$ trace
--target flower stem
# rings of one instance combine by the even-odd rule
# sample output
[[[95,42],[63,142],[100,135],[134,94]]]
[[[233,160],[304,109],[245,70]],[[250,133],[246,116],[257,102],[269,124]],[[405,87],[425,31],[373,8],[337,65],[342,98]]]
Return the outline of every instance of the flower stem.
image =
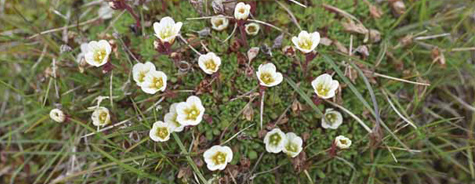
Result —
[[[245,47],[247,48],[248,46],[246,35],[245,29],[244,26],[245,20],[238,20],[238,25],[240,30],[241,38],[241,42],[244,46]]]
[[[260,95],[261,99],[260,108],[260,125],[262,131],[263,128],[263,114],[264,106],[265,92],[265,88],[264,86],[260,86]]]
[[[181,141],[179,137],[176,133],[172,133],[181,150],[185,155],[186,158],[188,162],[194,171],[198,176],[200,179],[204,184],[208,184],[207,180],[204,177],[201,173],[201,172],[194,162],[191,158],[189,154]]]

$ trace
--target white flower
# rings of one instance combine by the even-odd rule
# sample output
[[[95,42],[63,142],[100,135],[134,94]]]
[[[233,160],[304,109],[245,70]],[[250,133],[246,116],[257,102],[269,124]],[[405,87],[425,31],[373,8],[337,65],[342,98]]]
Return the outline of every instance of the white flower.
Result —
[[[313,89],[314,87],[315,92],[320,98],[327,99],[334,97],[337,89],[338,89],[339,85],[339,83],[337,80],[333,80],[331,75],[327,74],[323,74],[319,76],[311,82]]]
[[[194,126],[199,124],[202,120],[204,113],[205,109],[202,104],[201,99],[196,96],[191,96],[187,98],[186,102],[182,102],[178,104],[176,108],[177,110],[177,121],[181,124],[186,126],[190,125]]]
[[[183,131],[183,130],[185,126],[181,124],[177,121],[177,116],[178,116],[176,108],[178,104],[179,103],[173,103],[170,107],[169,113],[165,114],[164,119],[165,123],[169,124],[169,125],[175,132],[179,132]]]
[[[108,109],[104,107],[97,107],[92,114],[91,118],[93,122],[93,125],[98,126],[104,126],[110,123],[111,122],[110,118],[110,114]]]
[[[261,64],[259,67],[257,72],[256,73],[258,78],[260,82],[260,85],[268,87],[276,86],[282,82],[283,78],[282,74],[280,72],[276,72],[276,67],[275,65],[271,63],[266,63],[268,64]]]
[[[342,114],[341,113],[330,108],[327,108],[324,115],[325,118],[322,118],[321,123],[322,123],[322,127],[326,129],[336,129],[342,124],[343,120]],[[327,120],[328,120],[328,122],[326,121]],[[326,120],[325,119],[326,118]]]
[[[218,15],[211,18],[211,20],[212,28],[217,31],[221,31],[227,28],[229,24],[229,20],[224,16],[222,15]]]
[[[238,20],[246,20],[248,17],[250,13],[251,6],[248,4],[242,3],[244,2],[239,2],[235,7],[234,13],[234,17]]]
[[[164,142],[170,139],[170,135],[173,130],[170,126],[170,125],[161,121],[158,121],[154,123],[151,130],[149,131],[149,135],[152,140],[156,142]]]
[[[100,18],[105,20],[108,19],[112,18],[114,11],[109,5],[108,3],[102,3],[100,8],[98,10],[98,15]]]
[[[314,32],[310,34],[306,31],[301,31],[297,37],[293,36],[292,41],[297,48],[298,49],[304,53],[308,53],[313,51],[316,48],[320,41],[320,35],[318,32]]]
[[[145,79],[141,86],[141,89],[146,93],[150,94],[154,94],[159,91],[165,91],[167,84],[167,77],[165,73],[160,71],[151,70],[146,74]]]
[[[85,59],[87,63],[93,66],[98,67],[103,65],[107,63],[109,58],[109,54],[111,53],[111,47],[109,43],[105,40],[102,40],[98,41],[92,41],[88,43],[88,47],[87,52],[85,55]]]
[[[171,44],[173,43],[176,37],[179,33],[182,26],[182,22],[179,22],[175,23],[175,21],[170,17],[165,17],[160,20],[160,22],[155,22],[153,25],[155,33],[155,36],[159,38],[162,42],[167,42]]]
[[[272,131],[268,132],[264,138],[264,142],[266,147],[266,151],[272,153],[277,153],[281,152],[284,148],[284,147],[286,136],[279,128],[274,128]]]
[[[211,52],[210,52],[205,55],[201,55],[198,60],[199,67],[206,73],[208,74],[212,74],[218,71],[219,68],[221,64],[221,59],[215,53]]]
[[[77,63],[80,64],[82,60],[83,59],[84,59],[86,54],[88,50],[88,43],[82,43],[80,46],[80,48],[81,52],[77,55],[76,60]]]
[[[350,139],[342,135],[338,136],[337,136],[335,140],[336,146],[341,149],[346,149],[350,147],[352,143]]]
[[[49,114],[51,119],[59,123],[61,123],[65,121],[66,120],[66,116],[63,111],[62,111],[59,109],[52,109]]]
[[[303,142],[302,138],[298,136],[294,133],[292,132],[290,132],[286,134],[286,138],[284,140],[284,146],[282,151],[291,157],[296,157],[302,150],[302,146]]]
[[[141,63],[138,63],[133,66],[133,71],[132,69],[133,77],[133,78],[136,82],[138,86],[140,86],[145,82],[145,78],[147,74],[151,71],[155,71],[155,66],[154,64],[150,62],[146,62],[145,64]]]
[[[226,146],[222,146],[217,145],[213,146],[204,152],[203,156],[209,170],[213,171],[218,170],[224,170],[227,164],[228,163],[232,161],[233,157],[233,153],[230,147]]]
[[[254,23],[250,23],[245,25],[245,30],[248,35],[257,35],[259,33],[260,27],[258,24]]]

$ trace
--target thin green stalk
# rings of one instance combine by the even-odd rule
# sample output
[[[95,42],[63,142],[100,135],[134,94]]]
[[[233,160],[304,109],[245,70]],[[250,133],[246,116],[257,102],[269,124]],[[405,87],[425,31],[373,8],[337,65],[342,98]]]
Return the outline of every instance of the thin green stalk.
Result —
[[[207,180],[204,177],[199,169],[189,155],[188,151],[187,151],[178,135],[175,133],[173,133],[174,138],[178,144],[183,153],[186,155],[186,158],[188,162],[191,166],[194,171],[198,176],[200,179],[204,184],[208,184]]]

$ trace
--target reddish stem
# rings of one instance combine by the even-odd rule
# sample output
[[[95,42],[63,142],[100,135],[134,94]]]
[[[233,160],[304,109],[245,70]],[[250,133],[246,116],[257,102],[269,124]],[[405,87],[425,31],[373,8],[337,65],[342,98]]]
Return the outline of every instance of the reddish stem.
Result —
[[[245,29],[244,25],[246,21],[244,20],[238,20],[238,26],[240,31],[241,37],[241,43],[246,47],[248,47],[246,35]]]
[[[124,3],[125,5],[125,9],[133,16],[136,21],[136,26],[138,30],[141,26],[139,17],[135,14],[132,8],[126,3]]]

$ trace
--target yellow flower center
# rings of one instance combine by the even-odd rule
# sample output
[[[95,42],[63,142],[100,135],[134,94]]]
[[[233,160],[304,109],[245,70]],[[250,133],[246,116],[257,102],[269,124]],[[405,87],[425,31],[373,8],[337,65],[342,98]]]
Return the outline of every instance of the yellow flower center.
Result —
[[[163,79],[164,78],[154,78],[152,82],[150,87],[153,88],[159,89],[163,87],[164,84]]]
[[[158,127],[156,132],[156,136],[162,139],[165,139],[168,135],[169,133],[168,128],[164,127]]]
[[[216,19],[218,20],[214,20],[216,21],[214,22],[216,27],[218,27],[224,24],[224,21],[221,19]]]
[[[99,121],[103,124],[105,124],[107,120],[108,113],[106,112],[101,112],[99,115]]]
[[[171,26],[167,26],[169,27],[166,27],[162,30],[160,32],[160,37],[163,39],[165,39],[172,36],[173,34],[173,28]]]
[[[282,138],[279,134],[275,133],[274,134],[270,136],[270,144],[274,145],[275,146],[276,146],[281,142]]]
[[[313,43],[311,39],[309,38],[304,38],[300,41],[299,42],[299,47],[306,50],[310,50],[311,48]]]
[[[255,26],[248,26],[248,32],[253,33],[255,33],[257,30]]]
[[[244,8],[240,8],[238,11],[239,13],[244,14],[245,13],[245,9]]]
[[[325,119],[326,118],[328,122],[327,123],[331,125],[335,122],[337,117],[336,118],[336,114],[332,113],[329,113],[325,115]]]
[[[316,89],[317,93],[321,96],[327,96],[330,90],[330,88],[322,84],[318,84],[320,85],[317,85]]]
[[[105,49],[98,49],[94,51],[93,57],[94,61],[98,63],[102,63],[105,58],[107,54]]]
[[[140,71],[139,76],[138,78],[139,82],[143,82],[146,75],[146,72],[141,72]]]
[[[205,62],[205,67],[210,70],[215,71],[217,66],[213,60],[211,59]]]
[[[297,152],[298,150],[298,146],[297,145],[290,142],[284,147],[290,152]]]
[[[275,81],[271,74],[267,72],[263,72],[260,74],[260,78],[262,82],[266,84],[270,84]]]
[[[220,152],[218,151],[213,157],[212,155],[212,160],[215,165],[220,165],[225,163],[226,161],[226,153]]]
[[[200,114],[200,110],[194,105],[190,108],[185,110],[185,112],[187,115],[186,119],[189,120],[196,120],[199,114]]]
[[[340,139],[340,143],[344,145],[345,145],[349,142],[345,139]]]

